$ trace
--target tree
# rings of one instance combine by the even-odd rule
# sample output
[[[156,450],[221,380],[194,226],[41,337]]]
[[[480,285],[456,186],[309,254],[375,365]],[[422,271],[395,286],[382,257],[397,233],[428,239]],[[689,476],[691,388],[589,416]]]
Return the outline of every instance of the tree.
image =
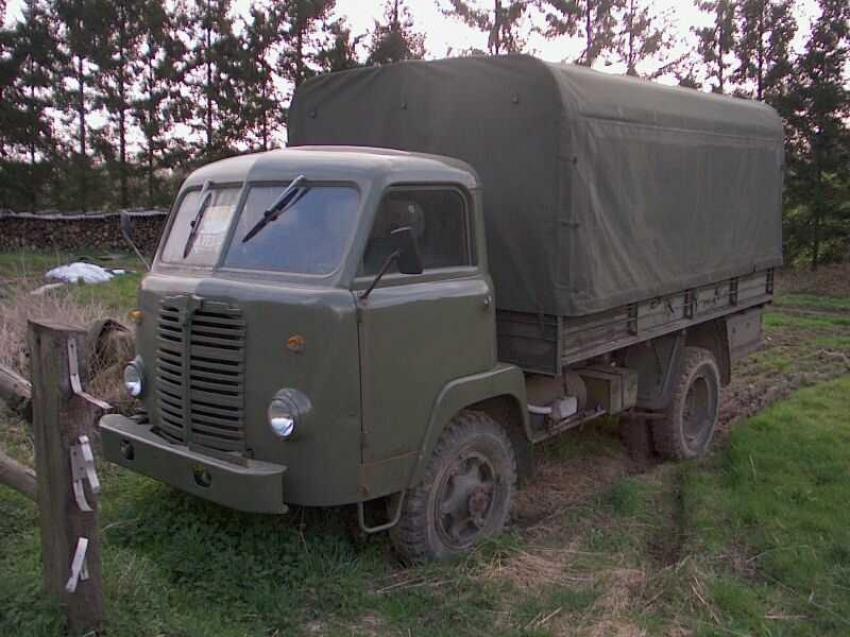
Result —
[[[488,34],[487,48],[489,53],[495,55],[521,52],[526,44],[520,34],[520,26],[530,4],[529,0],[492,0],[492,4],[487,0],[447,0],[447,4],[440,5],[443,14],[459,20],[468,26]]]
[[[367,61],[367,65],[380,65],[412,59],[422,59],[425,53],[424,35],[414,31],[412,17],[408,8],[402,0],[386,0],[384,8],[385,23],[376,22],[371,38],[370,52]]]
[[[811,267],[815,268],[826,259],[836,256],[835,251],[845,252],[850,242],[850,212],[846,198],[850,190],[850,178],[847,168],[850,164],[850,93],[848,89],[847,69],[850,62],[850,7],[845,0],[819,0],[821,14],[815,22],[804,52],[798,62],[789,102],[788,129],[789,164],[788,168],[789,198],[802,218],[801,230],[806,240]]]
[[[543,34],[550,38],[561,37],[565,35],[572,37],[578,35],[584,42],[582,53],[575,62],[587,66],[592,66],[598,58],[613,50],[617,39],[616,18],[617,12],[624,9],[626,0],[541,0],[541,6],[545,7],[545,18],[548,26]]]
[[[136,0],[113,0],[105,3],[103,17],[105,21],[104,42],[96,51],[96,61],[100,70],[97,76],[99,95],[98,105],[105,110],[110,126],[110,137],[117,135],[118,146],[117,163],[119,187],[119,205],[125,208],[129,206],[128,180],[128,146],[127,141],[132,105],[131,97],[139,74],[141,70],[138,63],[141,43],[146,26],[142,20],[143,3]]]
[[[335,0],[290,0],[282,5],[279,20],[281,41],[283,49],[278,59],[278,70],[281,76],[291,82],[295,88],[318,71],[318,60],[320,45],[317,26],[327,20],[335,5]]]
[[[88,116],[92,109],[94,87],[98,70],[93,61],[99,46],[104,42],[105,24],[103,17],[103,4],[98,0],[54,0],[52,6],[58,26],[58,40],[62,45],[57,50],[57,64],[59,80],[55,88],[57,104],[64,113],[66,122],[76,125],[74,168],[77,187],[75,200],[80,209],[87,210],[89,198],[89,174],[91,167],[89,152],[89,129]]]
[[[642,4],[640,0],[626,0],[618,18],[619,28],[614,40],[614,49],[618,57],[625,65],[627,75],[639,76],[638,65],[666,53],[673,45],[668,15],[663,13],[655,15],[650,11],[650,6]],[[645,75],[650,78],[654,79],[667,72],[682,59],[660,63],[657,69]]]
[[[740,85],[752,84],[754,90],[746,92],[759,100],[765,100],[773,104],[790,77],[793,70],[790,47],[797,29],[796,21],[793,15],[794,0],[742,0],[739,5],[737,25],[738,37],[733,50],[740,64],[733,74],[733,79]]]
[[[18,112],[15,137],[26,156],[27,172],[25,181],[17,187],[25,189],[29,208],[34,210],[38,207],[40,191],[49,175],[49,165],[46,160],[52,144],[52,129],[48,111],[52,103],[51,87],[54,81],[57,42],[54,23],[41,0],[27,0],[22,9],[22,18],[15,26],[12,35],[11,56],[17,69],[17,77],[7,84],[14,92],[1,101],[7,106],[14,106]],[[3,121],[16,121],[7,115]]]
[[[726,92],[729,62],[727,58],[735,43],[736,24],[735,19],[735,5],[733,0],[713,0],[707,1],[697,0],[696,7],[705,12],[710,12],[713,16],[713,22],[711,26],[691,29],[697,37],[697,51],[705,63],[708,79],[712,79],[716,82],[711,87],[713,91],[721,94]]]
[[[333,72],[346,70],[362,66],[357,53],[357,46],[365,35],[353,36],[344,18],[339,18],[328,25],[326,29],[326,41],[317,54],[317,62],[323,72]]]
[[[277,92],[274,82],[273,68],[270,59],[271,53],[278,40],[277,14],[255,5],[250,10],[250,19],[244,21],[243,30],[242,67],[240,92],[246,133],[253,136],[255,141],[252,145],[266,151],[271,145],[272,137],[282,120]]]
[[[241,127],[241,106],[238,93],[238,80],[241,43],[234,31],[231,13],[231,0],[193,0],[186,14],[179,17],[179,26],[189,37],[185,67],[182,71],[182,83],[188,90],[192,115],[189,123],[192,128],[201,134],[203,141],[202,153],[206,159],[225,156],[230,150],[232,141],[238,138]]]
[[[157,195],[156,173],[159,166],[166,163],[169,147],[173,150],[179,142],[165,138],[171,129],[177,111],[186,110],[178,90],[182,64],[187,52],[183,42],[176,34],[176,19],[166,8],[163,0],[143,0],[140,10],[140,17],[144,33],[139,52],[140,75],[132,110],[133,117],[144,138],[140,152],[141,161],[144,165],[147,205],[151,207],[163,202]]]

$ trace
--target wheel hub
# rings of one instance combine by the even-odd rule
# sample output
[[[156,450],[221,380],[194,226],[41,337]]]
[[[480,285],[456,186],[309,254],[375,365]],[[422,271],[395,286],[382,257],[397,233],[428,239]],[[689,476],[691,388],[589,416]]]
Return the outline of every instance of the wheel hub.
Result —
[[[473,522],[480,528],[484,522],[492,500],[492,488],[483,485],[474,488],[468,499],[467,507]]]
[[[460,547],[470,544],[487,524],[490,517],[497,483],[495,471],[486,457],[476,453],[460,457],[453,468],[445,474],[440,487],[437,500],[438,514],[437,528],[446,541],[452,545]]]

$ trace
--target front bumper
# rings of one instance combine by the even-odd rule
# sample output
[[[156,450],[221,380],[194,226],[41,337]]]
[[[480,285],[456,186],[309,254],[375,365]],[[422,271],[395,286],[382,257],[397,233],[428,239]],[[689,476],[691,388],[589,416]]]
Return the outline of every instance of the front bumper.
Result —
[[[286,466],[247,459],[244,465],[227,462],[192,450],[185,446],[170,443],[154,433],[150,424],[139,424],[127,417],[113,414],[102,417],[100,426],[103,454],[107,460],[166,483],[184,491],[237,510],[259,513],[286,513],[287,507],[283,502],[283,476]]]

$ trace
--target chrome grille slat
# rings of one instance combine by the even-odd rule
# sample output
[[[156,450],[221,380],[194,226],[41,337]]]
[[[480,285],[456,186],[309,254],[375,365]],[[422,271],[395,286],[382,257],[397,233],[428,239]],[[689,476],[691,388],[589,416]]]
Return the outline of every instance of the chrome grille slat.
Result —
[[[157,359],[155,367],[160,430],[169,440],[225,452],[245,452],[243,419],[245,323],[240,309],[218,302],[203,301],[200,308],[194,309],[196,301],[186,296],[162,300],[156,331]]]

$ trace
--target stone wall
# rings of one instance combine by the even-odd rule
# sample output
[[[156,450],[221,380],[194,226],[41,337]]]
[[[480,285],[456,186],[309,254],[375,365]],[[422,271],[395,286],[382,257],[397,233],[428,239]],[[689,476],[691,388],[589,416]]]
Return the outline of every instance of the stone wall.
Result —
[[[12,251],[22,249],[76,251],[126,251],[130,248],[120,233],[120,212],[59,214],[55,213],[16,213],[8,211],[0,211],[0,251]],[[133,218],[134,240],[144,254],[151,255],[155,252],[168,214],[166,210],[133,210],[126,212]]]

